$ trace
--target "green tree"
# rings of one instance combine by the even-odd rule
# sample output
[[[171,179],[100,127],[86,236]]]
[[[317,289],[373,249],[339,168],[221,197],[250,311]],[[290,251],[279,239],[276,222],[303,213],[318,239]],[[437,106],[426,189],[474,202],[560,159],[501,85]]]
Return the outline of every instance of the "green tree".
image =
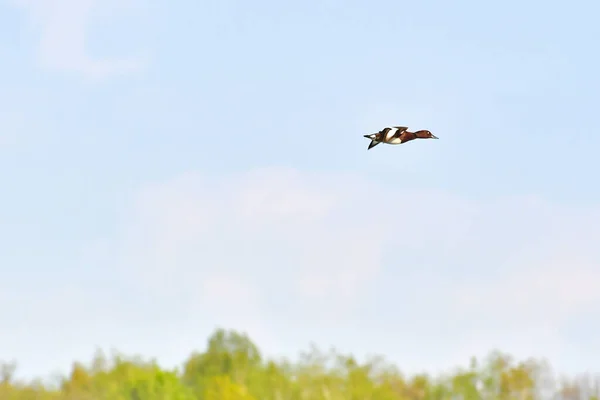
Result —
[[[58,387],[43,384],[39,381],[21,382],[15,379],[16,363],[0,364],[0,400],[532,400],[536,399],[577,400],[599,400],[600,378],[592,376],[583,376],[555,381],[548,365],[544,362],[528,360],[518,362],[505,353],[493,352],[483,360],[472,359],[467,368],[458,368],[451,374],[437,377],[426,374],[404,376],[397,367],[380,357],[361,362],[351,355],[340,354],[332,350],[325,353],[312,346],[308,352],[301,353],[297,362],[264,359],[255,344],[245,334],[219,329],[209,338],[206,351],[193,353],[186,361],[182,372],[163,369],[154,361],[145,361],[139,357],[127,358],[115,354],[110,361],[99,351],[88,366],[75,361],[68,376],[62,378]]]

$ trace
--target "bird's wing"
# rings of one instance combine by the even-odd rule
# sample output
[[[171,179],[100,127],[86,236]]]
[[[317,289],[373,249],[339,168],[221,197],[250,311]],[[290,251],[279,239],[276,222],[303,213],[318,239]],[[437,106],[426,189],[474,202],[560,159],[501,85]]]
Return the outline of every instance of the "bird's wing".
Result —
[[[392,127],[398,129],[398,132],[396,133],[400,133],[407,130],[408,128],[409,127],[397,126]]]

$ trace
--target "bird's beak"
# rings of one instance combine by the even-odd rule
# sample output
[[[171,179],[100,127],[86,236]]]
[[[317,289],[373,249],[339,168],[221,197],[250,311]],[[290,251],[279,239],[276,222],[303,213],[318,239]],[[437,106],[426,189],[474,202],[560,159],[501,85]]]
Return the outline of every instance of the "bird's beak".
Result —
[[[431,138],[435,139],[439,139],[439,138],[432,134],[431,137]]]

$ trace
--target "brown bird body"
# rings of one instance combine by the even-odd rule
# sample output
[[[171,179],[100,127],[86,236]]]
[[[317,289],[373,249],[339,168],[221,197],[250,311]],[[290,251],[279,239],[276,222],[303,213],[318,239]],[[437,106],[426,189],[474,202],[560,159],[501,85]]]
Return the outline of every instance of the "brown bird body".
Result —
[[[363,136],[371,140],[368,149],[370,149],[381,143],[391,144],[395,145],[404,143],[416,139],[439,139],[427,130],[420,130],[413,132],[407,131],[408,127],[395,126],[393,127],[387,127],[377,133]]]

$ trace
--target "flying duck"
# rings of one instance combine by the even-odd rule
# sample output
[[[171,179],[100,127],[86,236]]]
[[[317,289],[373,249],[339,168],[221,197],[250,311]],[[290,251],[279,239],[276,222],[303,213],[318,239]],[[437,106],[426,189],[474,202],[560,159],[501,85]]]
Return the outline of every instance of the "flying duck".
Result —
[[[368,147],[368,150],[374,147],[380,143],[392,144],[395,145],[404,143],[418,138],[421,139],[439,139],[435,136],[428,130],[421,130],[414,132],[409,132],[407,127],[397,126],[392,127],[387,127],[380,131],[374,134],[364,135],[363,136],[371,141]]]

